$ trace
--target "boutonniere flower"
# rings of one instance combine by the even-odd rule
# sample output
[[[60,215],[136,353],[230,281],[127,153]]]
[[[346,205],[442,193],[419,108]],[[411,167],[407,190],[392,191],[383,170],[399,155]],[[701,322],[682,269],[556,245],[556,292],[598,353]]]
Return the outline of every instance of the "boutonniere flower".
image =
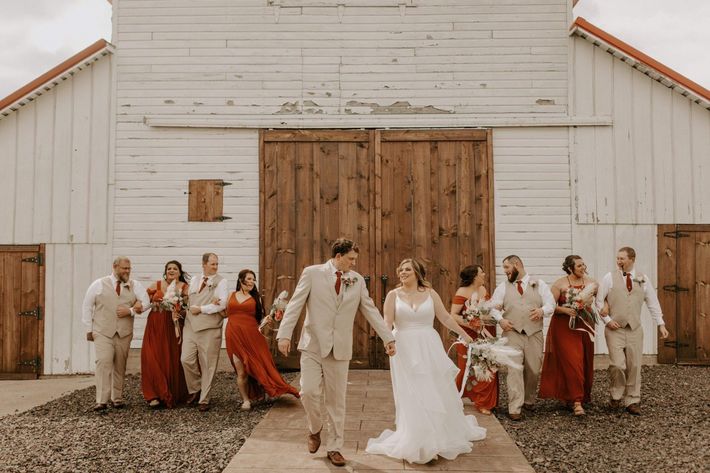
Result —
[[[538,282],[536,281],[532,281],[531,280],[530,285],[533,289],[537,289],[536,288],[538,284]]]
[[[342,277],[341,279],[341,283],[346,289],[351,286],[354,285],[357,281],[357,277]]]
[[[633,279],[633,281],[638,283],[639,284],[644,284],[647,282],[644,276],[640,275]]]

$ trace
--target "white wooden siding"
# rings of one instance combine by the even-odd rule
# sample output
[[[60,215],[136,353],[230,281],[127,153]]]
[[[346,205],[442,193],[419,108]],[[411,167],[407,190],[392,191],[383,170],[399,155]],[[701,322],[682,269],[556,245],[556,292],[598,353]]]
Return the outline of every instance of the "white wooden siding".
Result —
[[[111,64],[111,55],[102,58],[31,102],[0,120],[0,199],[3,203],[0,207],[0,244],[65,243],[107,243],[108,207],[108,172]]]
[[[118,73],[117,101],[120,116],[144,115],[257,115],[273,117],[272,126],[279,126],[279,117],[298,115],[383,115],[408,113],[445,114],[536,114],[567,115],[568,0],[449,1],[423,0],[409,3],[402,9],[394,2],[281,2],[269,7],[264,0],[202,2],[119,0],[114,3]]]
[[[580,127],[573,129],[574,153],[573,179],[577,184],[575,196],[575,221],[584,224],[618,224],[707,223],[710,213],[710,195],[703,190],[710,173],[710,111],[647,76],[585,40],[576,36],[573,40],[574,116],[612,115],[613,127]]]

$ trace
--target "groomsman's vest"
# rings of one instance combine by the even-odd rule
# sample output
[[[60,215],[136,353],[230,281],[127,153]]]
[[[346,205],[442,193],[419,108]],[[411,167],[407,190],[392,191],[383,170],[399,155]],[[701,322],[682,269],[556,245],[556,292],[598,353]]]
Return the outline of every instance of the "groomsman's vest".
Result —
[[[517,289],[517,285],[508,281],[505,282],[506,286],[505,294],[503,303],[504,313],[503,317],[513,323],[514,330],[521,333],[524,331],[526,335],[531,335],[543,330],[543,324],[542,319],[535,321],[530,320],[530,309],[542,308],[543,302],[537,286],[537,281],[531,278],[522,296]],[[535,287],[533,289],[533,283],[535,283]]]
[[[633,330],[637,329],[641,324],[641,311],[645,298],[645,293],[640,283],[632,281],[632,290],[629,292],[626,287],[626,281],[620,270],[612,272],[612,287],[607,296],[607,300],[609,304],[610,317],[622,327],[628,326]],[[637,272],[636,275],[642,275]]]
[[[127,284],[121,283],[120,296],[116,294],[116,287],[109,275],[101,279],[101,291],[95,299],[92,330],[101,334],[107,337],[112,337],[117,333],[121,337],[133,334],[133,317],[129,316],[119,318],[116,314],[116,310],[119,305],[124,305],[130,308],[134,305],[137,299],[130,281]]]
[[[221,328],[223,323],[223,312],[219,312],[212,314],[202,314],[194,315],[189,312],[186,316],[186,325],[190,327],[192,331],[197,332],[208,329]],[[189,292],[189,305],[201,306],[211,304],[216,297],[215,292],[217,286],[224,278],[217,273],[212,279],[209,285],[205,286],[201,292]]]

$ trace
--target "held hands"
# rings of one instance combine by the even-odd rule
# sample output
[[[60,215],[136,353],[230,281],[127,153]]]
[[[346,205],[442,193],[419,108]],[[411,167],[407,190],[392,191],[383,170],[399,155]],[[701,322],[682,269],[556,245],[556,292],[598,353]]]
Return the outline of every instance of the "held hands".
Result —
[[[534,321],[541,320],[544,314],[542,308],[538,308],[534,309],[531,309],[529,313],[530,320]]]
[[[466,344],[470,344],[474,342],[474,339],[470,336],[468,334],[464,333],[461,337],[464,341]]]
[[[664,339],[668,338],[669,334],[668,330],[665,327],[665,325],[661,325],[657,328],[659,328],[661,338]]]
[[[396,350],[395,341],[389,341],[385,346],[385,352],[388,356],[392,357],[396,354]]]

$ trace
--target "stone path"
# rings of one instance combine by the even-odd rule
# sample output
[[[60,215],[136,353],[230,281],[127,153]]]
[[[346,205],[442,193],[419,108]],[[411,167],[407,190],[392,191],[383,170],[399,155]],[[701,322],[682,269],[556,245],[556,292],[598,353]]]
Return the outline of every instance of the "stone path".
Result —
[[[469,403],[465,404],[466,413],[475,414],[480,425],[488,429],[487,438],[483,441],[475,442],[473,451],[452,461],[441,459],[426,465],[415,465],[378,455],[371,455],[364,452],[368,438],[375,437],[385,428],[394,428],[394,409],[389,372],[376,370],[366,371],[350,371],[347,401],[345,444],[342,452],[349,463],[340,469],[330,464],[323,448],[313,455],[306,451],[306,432],[304,414],[299,401],[286,398],[280,399],[264,418],[226,468],[223,473],[249,472],[254,473],[274,473],[322,471],[373,472],[422,471],[510,472],[535,473],[530,465],[495,417],[479,415]]]

